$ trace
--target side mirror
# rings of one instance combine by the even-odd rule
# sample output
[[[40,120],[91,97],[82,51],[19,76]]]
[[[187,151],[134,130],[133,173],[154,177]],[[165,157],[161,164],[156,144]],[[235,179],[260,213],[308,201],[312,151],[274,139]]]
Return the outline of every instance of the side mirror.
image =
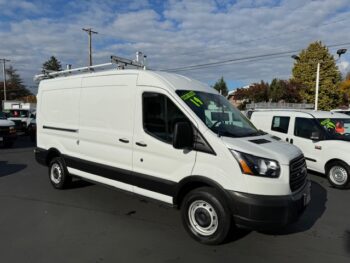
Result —
[[[315,131],[313,132],[312,133],[312,134],[310,138],[311,140],[316,141],[320,140],[320,132],[319,131]]]
[[[186,122],[177,122],[175,125],[174,129],[173,140],[173,147],[176,149],[192,148],[193,147],[194,141],[193,129],[190,123]]]

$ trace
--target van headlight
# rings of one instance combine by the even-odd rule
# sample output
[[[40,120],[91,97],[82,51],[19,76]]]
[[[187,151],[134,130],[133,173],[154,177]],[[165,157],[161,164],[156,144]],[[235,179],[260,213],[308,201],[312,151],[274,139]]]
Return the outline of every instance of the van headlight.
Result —
[[[278,162],[274,160],[268,159],[261,157],[259,157],[245,153],[244,153],[230,149],[231,152],[235,158],[238,162],[243,173],[245,174],[272,178],[278,178],[280,174],[280,166]]]

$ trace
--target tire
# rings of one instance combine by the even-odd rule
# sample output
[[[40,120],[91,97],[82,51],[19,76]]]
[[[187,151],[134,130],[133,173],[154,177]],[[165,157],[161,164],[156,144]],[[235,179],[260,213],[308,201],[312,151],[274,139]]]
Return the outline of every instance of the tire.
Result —
[[[216,189],[208,187],[203,187],[190,191],[185,197],[182,203],[181,208],[182,221],[185,228],[192,238],[204,244],[211,245],[215,245],[223,243],[228,236],[231,228],[232,219],[231,214],[225,202]]]
[[[59,189],[63,189],[68,188],[72,181],[72,177],[69,174],[67,169],[63,158],[61,157],[56,157],[51,160],[51,161],[49,165],[49,177],[50,181],[54,188]]]
[[[334,161],[327,165],[326,171],[326,175],[328,180],[330,184],[336,188],[343,189],[345,189],[350,188],[350,166],[345,163],[341,161]]]

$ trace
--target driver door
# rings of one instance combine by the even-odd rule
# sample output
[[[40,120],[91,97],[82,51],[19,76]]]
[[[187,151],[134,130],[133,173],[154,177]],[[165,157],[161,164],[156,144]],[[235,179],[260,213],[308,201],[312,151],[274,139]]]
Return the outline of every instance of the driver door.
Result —
[[[305,157],[308,169],[314,170],[318,170],[318,164],[321,160],[318,158],[322,153],[322,147],[319,142],[320,141],[315,141],[311,139],[313,132],[319,132],[320,136],[322,136],[322,132],[317,125],[314,119],[299,117],[294,117],[293,124],[294,122],[294,126],[291,132],[293,133],[290,138],[293,138],[293,144],[301,149]]]
[[[195,163],[196,151],[190,150],[175,149],[172,144],[173,129],[176,122],[190,121],[186,115],[182,112],[177,104],[166,91],[158,88],[151,87],[137,86],[136,104],[134,130],[133,157],[134,192],[146,196],[167,202],[172,204],[172,194],[177,182],[187,176],[191,175],[193,167]]]

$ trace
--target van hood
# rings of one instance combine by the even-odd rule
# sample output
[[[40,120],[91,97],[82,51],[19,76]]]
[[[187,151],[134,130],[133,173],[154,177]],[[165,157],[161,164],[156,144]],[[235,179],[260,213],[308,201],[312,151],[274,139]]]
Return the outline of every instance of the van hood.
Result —
[[[16,124],[12,121],[4,119],[0,119],[0,126],[13,126]]]
[[[229,149],[231,149],[250,154],[255,156],[262,157],[270,159],[277,160],[280,164],[289,165],[290,161],[302,155],[302,151],[295,146],[285,142],[276,140],[269,135],[261,135],[263,136],[245,137],[236,138],[228,137],[221,137],[222,140]]]

